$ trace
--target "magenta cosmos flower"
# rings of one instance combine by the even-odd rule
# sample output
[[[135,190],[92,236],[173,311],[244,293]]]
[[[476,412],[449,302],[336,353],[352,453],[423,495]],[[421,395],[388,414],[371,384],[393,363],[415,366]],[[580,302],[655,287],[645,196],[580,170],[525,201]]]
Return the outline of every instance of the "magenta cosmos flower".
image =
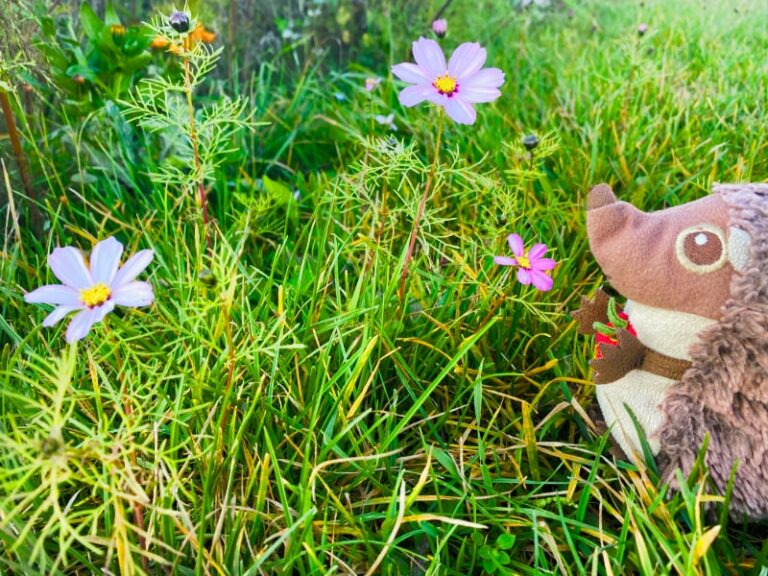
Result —
[[[96,244],[92,252],[89,267],[79,250],[72,247],[56,248],[48,257],[49,266],[57,278],[61,281],[62,285],[46,285],[26,294],[25,301],[29,303],[43,303],[57,306],[42,322],[45,327],[53,326],[72,312],[78,311],[66,331],[66,340],[71,343],[84,338],[94,324],[100,322],[116,305],[131,307],[149,306],[154,298],[151,284],[134,280],[152,261],[154,254],[152,250],[143,250],[130,257],[120,269],[119,265],[124,246],[112,236]]]
[[[520,283],[526,285],[533,284],[539,291],[549,291],[553,285],[553,279],[545,272],[554,268],[557,263],[552,259],[543,257],[547,250],[547,245],[540,243],[535,244],[530,250],[526,251],[521,236],[517,234],[509,234],[507,240],[514,257],[502,256],[494,256],[495,264],[506,266],[517,266],[517,278]]]
[[[472,104],[495,101],[501,94],[498,89],[504,82],[504,74],[497,68],[482,69],[487,56],[486,50],[476,43],[463,43],[453,53],[447,65],[442,50],[436,41],[423,38],[413,43],[412,49],[416,64],[403,63],[393,66],[392,71],[399,79],[414,85],[406,87],[399,95],[399,102],[406,107],[414,106],[426,100],[442,106],[451,118],[460,124],[474,124],[476,117],[476,112]]]

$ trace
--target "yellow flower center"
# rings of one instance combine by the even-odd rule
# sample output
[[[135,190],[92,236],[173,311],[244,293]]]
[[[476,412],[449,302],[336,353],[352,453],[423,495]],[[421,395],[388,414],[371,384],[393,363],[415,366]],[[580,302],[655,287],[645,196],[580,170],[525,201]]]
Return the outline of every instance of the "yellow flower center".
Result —
[[[456,78],[447,74],[440,76],[433,82],[433,86],[442,94],[450,96],[456,91],[458,87]]]
[[[531,267],[530,261],[528,256],[527,253],[521,256],[517,256],[516,259],[519,266],[520,267],[526,269],[530,269]]]
[[[103,283],[98,283],[89,288],[81,290],[80,295],[82,303],[90,308],[92,308],[100,305],[107,301],[111,295],[110,287]]]

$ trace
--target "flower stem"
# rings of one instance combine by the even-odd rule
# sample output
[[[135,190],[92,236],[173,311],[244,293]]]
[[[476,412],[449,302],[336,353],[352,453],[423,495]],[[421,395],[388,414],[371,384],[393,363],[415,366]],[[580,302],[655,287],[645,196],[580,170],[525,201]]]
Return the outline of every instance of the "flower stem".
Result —
[[[535,173],[534,169],[535,163],[535,149],[529,150],[529,156],[528,173],[523,185],[523,204],[521,213],[526,217],[526,213],[529,194],[533,196],[533,189],[535,177]]]
[[[223,398],[226,400],[228,398],[234,375],[235,361],[234,343],[232,334],[231,321],[231,314],[228,303],[224,315],[224,326],[227,345],[227,353],[228,357],[227,364],[227,376],[225,385]],[[229,409],[229,405],[224,405],[224,411],[221,422],[221,438],[223,439],[226,432],[226,428],[228,420]]]
[[[449,7],[453,0],[446,0],[443,4],[432,19],[432,21],[434,21],[440,19],[441,17],[448,8]]]
[[[207,205],[207,198],[204,187],[204,181],[201,167],[197,135],[196,131],[194,109],[192,98],[192,91],[190,65],[188,58],[183,58],[184,69],[185,90],[189,114],[189,130],[193,151],[195,171],[198,177],[198,194],[201,207],[203,224],[203,235],[207,249],[210,251],[211,247],[211,242],[208,229],[210,222]],[[185,40],[185,49],[188,49],[187,43]]]
[[[107,322],[105,325],[105,330],[114,344],[113,354],[118,368],[118,376],[121,386],[121,405],[124,416],[124,423],[126,429],[130,429],[130,419],[133,413],[132,406],[129,398],[126,393],[122,359],[119,350],[119,344]],[[149,573],[148,557],[143,553],[148,550],[148,548],[145,536],[144,507],[137,498],[133,503],[134,518],[136,523],[138,543],[141,551],[140,555],[143,569],[145,573]],[[134,472],[139,469],[137,460],[136,451],[132,448],[130,454],[131,466],[132,464]],[[129,431],[129,442],[132,446],[133,439],[133,435]]]
[[[414,250],[420,223],[428,196],[432,186],[438,164],[443,124],[443,118],[442,109],[438,109],[438,122],[433,161],[424,189],[412,230],[408,248],[401,276],[399,294],[399,298],[402,304],[405,297],[405,289],[409,266]]]
[[[37,198],[30,179],[26,160],[10,102],[7,92],[0,90],[0,107],[5,118],[12,150],[15,157],[22,183],[26,194],[31,201],[30,210],[30,217],[33,230],[38,233],[42,231],[43,220],[37,204]]]

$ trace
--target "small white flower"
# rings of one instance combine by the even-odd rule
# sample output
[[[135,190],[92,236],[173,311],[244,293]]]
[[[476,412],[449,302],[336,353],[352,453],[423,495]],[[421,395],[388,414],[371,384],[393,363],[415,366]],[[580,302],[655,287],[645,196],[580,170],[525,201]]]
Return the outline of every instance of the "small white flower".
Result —
[[[94,324],[100,322],[115,306],[138,307],[151,305],[155,297],[150,283],[134,280],[152,261],[154,254],[153,250],[142,250],[128,259],[123,266],[119,266],[124,246],[112,236],[96,244],[91,254],[90,268],[79,251],[72,247],[56,248],[48,257],[49,267],[62,284],[43,286],[25,295],[24,300],[29,303],[44,303],[58,306],[43,320],[43,326],[51,327],[73,312],[78,311],[66,331],[66,340],[71,343],[84,338]]]
[[[393,131],[397,131],[397,127],[394,121],[394,113],[390,113],[390,114],[386,116],[382,115],[376,115],[374,118],[377,123],[381,125],[387,126]]]

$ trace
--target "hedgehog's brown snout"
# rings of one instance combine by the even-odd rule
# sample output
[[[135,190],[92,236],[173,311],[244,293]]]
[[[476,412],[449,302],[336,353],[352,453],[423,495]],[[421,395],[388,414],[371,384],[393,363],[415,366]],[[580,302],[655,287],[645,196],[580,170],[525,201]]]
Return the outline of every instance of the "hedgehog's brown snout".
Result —
[[[731,267],[726,265],[729,260],[729,251],[739,256],[739,243],[731,240],[734,233],[729,233],[728,212],[724,200],[715,194],[690,203],[652,213],[642,212],[626,202],[618,201],[608,185],[603,184],[591,189],[587,202],[587,229],[591,251],[606,276],[623,296],[638,303],[662,309],[689,313],[718,320],[722,306],[729,294]]]

